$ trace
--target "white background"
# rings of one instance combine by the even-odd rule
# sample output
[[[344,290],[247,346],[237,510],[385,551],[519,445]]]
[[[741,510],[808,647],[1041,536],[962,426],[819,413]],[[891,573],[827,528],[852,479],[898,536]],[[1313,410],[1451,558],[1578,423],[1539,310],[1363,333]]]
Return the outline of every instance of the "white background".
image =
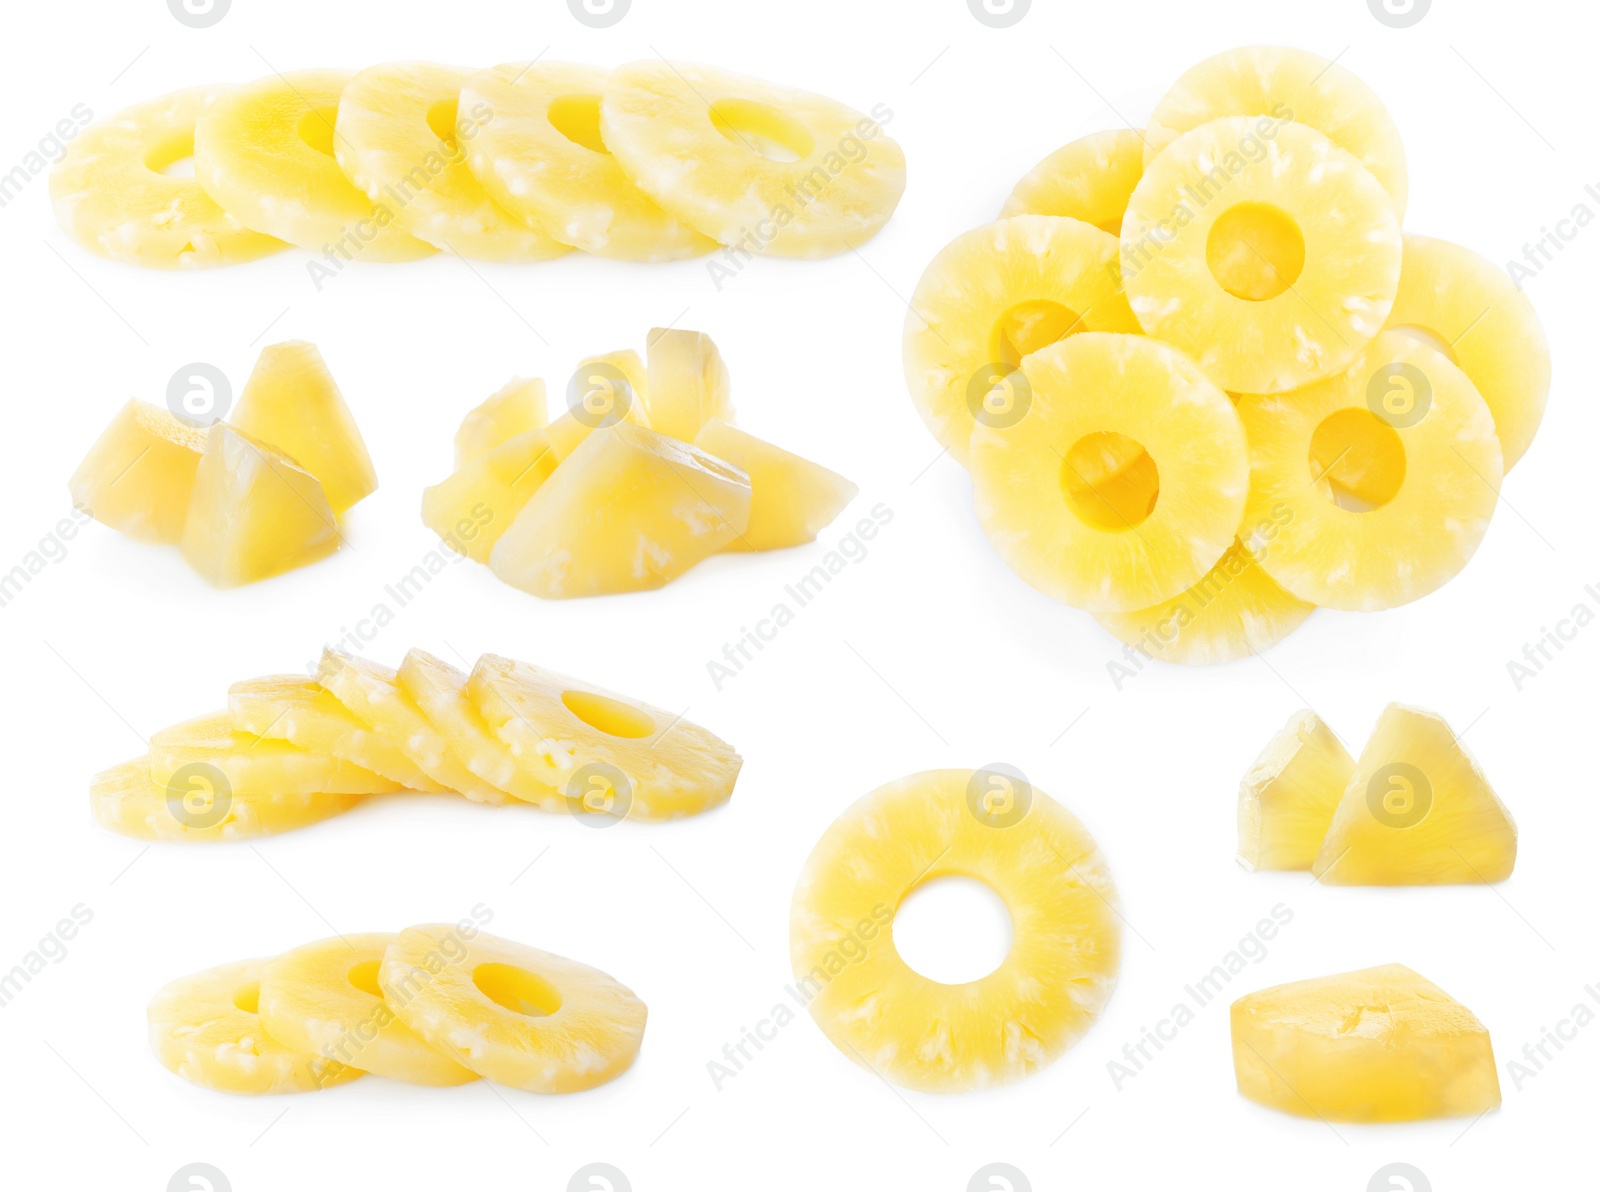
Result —
[[[984,28],[959,0],[761,4],[723,0],[639,0],[615,28],[585,29],[559,1],[243,0],[213,29],[183,28],[158,0],[9,6],[1,43],[0,168],[8,169],[78,102],[104,116],[174,87],[421,55],[482,66],[539,53],[608,65],[655,55],[704,61],[830,94],[864,110],[888,103],[910,181],[896,218],[858,253],[820,262],[759,262],[718,292],[700,261],[641,267],[577,256],[524,268],[428,262],[354,268],[317,293],[297,251],[242,268],[168,276],[93,259],[54,228],[42,175],[0,212],[0,254],[9,310],[0,570],[19,562],[69,509],[65,480],[102,425],[131,394],[158,402],[180,364],[211,361],[241,385],[261,344],[298,336],[318,342],[364,429],[383,487],[348,519],[349,551],[244,591],[209,591],[176,556],[90,525],[0,613],[9,682],[0,969],[18,962],[78,903],[94,920],[0,1015],[12,1184],[160,1190],[184,1163],[215,1163],[238,1191],[352,1186],[562,1189],[585,1162],[615,1163],[636,1188],[962,1188],[983,1163],[1014,1163],[1040,1188],[1188,1185],[1360,1191],[1384,1163],[1413,1163],[1438,1190],[1542,1186],[1571,1166],[1593,1119],[1600,1025],[1587,1027],[1519,1091],[1506,1065],[1600,982],[1593,918],[1595,679],[1600,628],[1588,628],[1519,693],[1505,664],[1600,582],[1593,533],[1596,226],[1527,286],[1552,339],[1556,379],[1548,416],[1475,560],[1439,594],[1382,616],[1320,612],[1267,658],[1201,671],[1150,668],[1118,692],[1105,669],[1119,649],[1088,617],[1033,593],[998,562],[976,527],[964,473],[938,453],[910,407],[899,368],[904,299],[939,246],[996,213],[1016,177],[1066,139],[1145,114],[1158,92],[1198,58],[1246,42],[1293,43],[1338,59],[1380,91],[1406,139],[1412,192],[1407,225],[1508,261],[1600,184],[1593,120],[1592,15],[1583,4],[1441,3],[1414,29],[1385,28],[1360,1],[1036,5],[1014,29]],[[366,616],[432,545],[417,515],[420,489],[446,475],[459,416],[516,372],[562,382],[581,354],[631,345],[667,322],[711,332],[724,350],[743,425],[856,479],[860,500],[815,546],[766,556],[721,556],[656,594],[545,604],[462,562],[363,647],[391,665],[413,644],[450,658],[500,651],[686,711],[738,746],[747,762],[731,806],[687,823],[587,831],[563,819],[442,799],[380,798],[339,820],[252,846],[148,848],[95,827],[84,797],[90,774],[134,754],[158,727],[221,706],[230,681],[302,667]],[[791,881],[819,833],[846,804],[885,780],[927,767],[1012,763],[1083,817],[1109,856],[1129,922],[1120,988],[1093,1033],[1051,1069],[1000,1093],[939,1098],[895,1091],[840,1055],[803,1016],[718,1093],[705,1064],[783,997]],[[492,931],[604,967],[650,1003],[650,1028],[635,1068],[600,1091],[558,1099],[474,1086],[434,1091],[371,1079],[312,1096],[243,1100],[185,1085],[148,1054],[144,1002],[173,976],[334,934],[459,917],[481,902],[494,910]],[[1302,875],[1249,876],[1233,863],[1237,779],[1289,712],[1312,704],[1355,750],[1390,699],[1436,708],[1465,736],[1520,822],[1516,876],[1495,889],[1320,889]],[[1256,987],[1390,961],[1406,962],[1466,1002],[1492,1030],[1506,1104],[1478,1122],[1335,1128],[1258,1109],[1234,1092],[1225,1002]],[[894,521],[735,681],[715,690],[706,665],[878,501]],[[1119,1092],[1105,1067],[1280,902],[1294,920],[1227,992]]]

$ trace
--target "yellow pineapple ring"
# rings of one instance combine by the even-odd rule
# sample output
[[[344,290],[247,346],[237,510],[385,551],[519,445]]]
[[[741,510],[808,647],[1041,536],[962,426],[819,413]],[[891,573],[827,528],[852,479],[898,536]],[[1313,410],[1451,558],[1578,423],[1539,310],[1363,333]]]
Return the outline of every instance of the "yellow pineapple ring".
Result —
[[[321,1056],[361,1071],[418,1084],[456,1087],[479,1077],[429,1045],[400,1020],[384,999],[376,978],[386,950],[398,937],[392,933],[370,933],[331,938],[299,947],[267,962],[260,976],[258,1011],[262,1023],[276,1041],[298,1052]]]
[[[971,440],[971,469],[978,520],[998,553],[1025,581],[1058,600],[1099,613],[1141,610],[1177,596],[1196,583],[1223,557],[1242,522],[1250,465],[1244,430],[1234,405],[1181,351],[1143,336],[1091,332],[1075,335],[1032,354],[1021,365],[1032,396],[1027,413],[1012,426],[977,426]],[[1106,477],[1105,462],[1131,454],[1137,462]]]
[[[564,243],[597,255],[629,260],[662,261],[698,255],[718,247],[715,242],[669,214],[630,181],[600,136],[600,98],[610,71],[588,65],[542,61],[501,65],[472,75],[461,88],[461,108],[466,113],[484,112],[482,128],[466,147],[469,167],[500,206]]]
[[[1083,825],[1060,804],[1014,777],[995,771],[934,770],[886,783],[852,805],[823,834],[801,871],[791,905],[790,946],[796,993],[828,1038],[845,1054],[895,1084],[928,1092],[956,1092],[1018,1081],[1054,1061],[1081,1037],[1110,998],[1119,966],[1120,938],[1114,886],[1098,847]],[[904,899],[924,882],[959,875],[986,883],[1007,904],[1013,927],[1013,947],[999,968],[979,980],[954,985],[935,982],[910,968],[895,948],[892,921]]]
[[[1375,335],[1389,314],[1401,276],[1401,234],[1389,196],[1361,163],[1320,133],[1295,123],[1276,124],[1269,118],[1232,117],[1205,124],[1181,136],[1149,164],[1130,201],[1122,231],[1122,268],[1130,303],[1145,331],[1184,348],[1219,385],[1232,392],[1267,393],[1298,387],[1348,365]]]
[[[268,960],[258,959],[231,963],[175,980],[163,987],[148,1004],[147,1017],[152,1049],[162,1065],[190,1082],[217,1091],[244,1094],[306,1093],[357,1079],[365,1073],[321,1056],[295,1050],[269,1034],[257,1012],[259,989]]]
[[[881,126],[890,114],[868,116],[829,98],[702,65],[646,60],[620,66],[607,78],[600,107],[600,129],[604,143],[633,183],[667,211],[710,238],[744,252],[808,258],[835,255],[869,240],[894,212],[905,186],[905,156]]]
[[[330,257],[330,269],[348,260],[405,261],[429,255],[436,249],[405,231],[390,200],[375,204],[342,173],[333,153],[337,113],[343,89],[355,75],[341,70],[313,70],[269,77],[219,92],[201,115],[195,128],[195,175],[203,190],[244,225]]]
[[[1347,370],[1289,394],[1241,397],[1238,408],[1249,438],[1251,483],[1245,525],[1272,525],[1272,540],[1253,532],[1244,540],[1268,574],[1292,594],[1318,605],[1355,612],[1397,607],[1432,592],[1460,571],[1478,547],[1496,504],[1502,473],[1501,450],[1490,411],[1468,378],[1445,357],[1404,332],[1386,331]],[[1326,460],[1343,456],[1349,450],[1391,461],[1386,467],[1367,473],[1365,507],[1347,508],[1326,475]]]
[[[1001,212],[1002,219],[1023,213],[1068,217],[1088,222],[1112,235],[1119,235],[1127,203],[1144,172],[1145,142],[1138,130],[1118,129],[1095,133],[1071,142],[1048,155],[1017,183]]]
[[[288,247],[283,241],[250,229],[216,203],[193,177],[169,176],[160,171],[192,155],[196,120],[220,88],[198,87],[175,92],[127,109],[86,129],[69,147],[50,175],[50,193],[58,222],[81,246],[116,260],[155,268],[199,268],[250,261]]]
[[[966,465],[973,426],[981,419],[994,425],[1009,424],[1025,414],[1028,397],[1014,375],[1021,358],[1063,337],[1083,331],[1137,332],[1141,329],[1122,292],[1117,238],[1075,218],[1022,214],[968,231],[941,250],[926,268],[913,293],[903,335],[904,370],[913,401],[925,425],[954,458]]]
[[[101,826],[127,836],[148,840],[244,840],[293,830],[348,812],[365,796],[286,789],[264,792],[232,791],[225,783],[207,782],[204,771],[176,776],[179,781],[159,786],[152,778],[149,758],[138,758],[97,774],[90,783],[91,814]]]
[[[647,1007],[633,992],[603,972],[568,959],[479,932],[468,939],[455,925],[444,924],[409,927],[387,948],[377,976],[386,1002],[404,1023],[436,1049],[489,1080],[535,1093],[568,1093],[595,1087],[623,1074],[638,1053],[646,1023]]]
[[[344,174],[374,202],[389,206],[401,226],[427,244],[471,258],[505,262],[534,262],[562,255],[567,247],[527,225],[497,204],[468,168],[467,157],[493,114],[457,102],[463,85],[474,71],[430,62],[390,62],[363,70],[348,82],[339,100],[333,140],[334,157]]]

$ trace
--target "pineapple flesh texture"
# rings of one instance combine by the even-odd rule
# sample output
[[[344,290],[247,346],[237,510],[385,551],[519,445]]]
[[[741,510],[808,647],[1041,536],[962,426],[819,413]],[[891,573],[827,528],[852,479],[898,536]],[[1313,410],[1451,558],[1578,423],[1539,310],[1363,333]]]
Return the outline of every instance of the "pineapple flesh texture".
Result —
[[[92,816],[101,826],[129,837],[155,841],[230,841],[251,839],[299,829],[349,811],[364,799],[360,795],[285,790],[260,793],[211,791],[190,781],[180,792],[152,780],[150,758],[139,757],[98,774],[91,782],[90,796]]]
[[[1239,1092],[1256,1103],[1286,1113],[1329,1121],[1377,1123],[1479,1115],[1500,1106],[1501,1098],[1490,1038],[1483,1024],[1462,1004],[1405,965],[1392,964],[1268,988],[1238,999],[1231,1008],[1234,1063]]]
[[[108,258],[145,267],[190,269],[242,263],[286,249],[285,242],[246,227],[209,197],[195,178],[164,174],[166,168],[192,155],[196,120],[221,88],[205,86],[175,92],[127,109],[86,128],[68,147],[50,175],[50,192],[57,221],[81,246]]]
[[[387,1003],[420,1038],[461,1065],[499,1084],[536,1093],[569,1093],[596,1087],[624,1073],[636,1057],[646,1025],[647,1007],[632,991],[598,969],[527,946],[480,933],[464,943],[455,925],[420,925],[401,932],[385,953],[377,978]]]
[[[1022,818],[1006,826],[981,818],[971,803],[975,773],[964,769],[919,773],[882,786],[847,809],[826,831],[803,867],[792,899],[790,937],[792,968],[814,1019],[839,1050],[892,1083],[926,1092],[951,1093],[1007,1084],[1040,1070],[1063,1054],[1086,1032],[1111,997],[1120,963],[1120,933],[1113,882],[1095,840],[1069,811],[1038,790],[1031,791]],[[921,883],[954,874],[988,884],[1006,902],[1013,925],[1013,948],[999,968],[979,980],[951,986],[921,976],[904,962],[895,949],[891,919],[905,897]]]
[[[730,543],[727,550],[772,550],[813,542],[819,531],[829,525],[860,491],[855,484],[828,469],[754,437],[716,418],[704,423],[693,443],[696,447],[743,470],[750,477],[751,499],[747,529]]]
[[[525,432],[544,428],[548,422],[545,385],[542,379],[514,378],[464,417],[455,435],[455,461],[457,471],[510,439]]]
[[[1047,156],[1018,182],[1001,211],[1001,219],[1024,214],[1066,217],[1086,222],[1114,236],[1119,236],[1128,202],[1144,171],[1144,140],[1136,129],[1116,129],[1093,134],[1071,142]]]
[[[701,332],[674,329],[652,328],[647,339],[649,425],[657,431],[685,442],[694,442],[703,424],[714,418],[730,424],[734,418],[731,397],[731,377],[711,337]]]
[[[1414,885],[1494,883],[1508,879],[1515,865],[1518,828],[1475,761],[1439,715],[1392,703],[1383,712],[1336,810],[1312,868],[1318,879],[1328,885]]]
[[[1246,870],[1310,870],[1356,765],[1339,739],[1310,708],[1296,712],[1261,752],[1241,781],[1238,798],[1238,860]]]
[[[826,97],[701,65],[652,59],[622,65],[607,77],[599,107],[602,140],[636,186],[684,223],[722,244],[781,257],[818,258],[854,249],[872,237],[894,212],[905,186],[905,157],[898,144],[885,134],[879,121]]]
[[[393,781],[327,753],[307,751],[283,740],[235,730],[231,711],[220,711],[165,728],[152,735],[149,745],[151,779],[164,788],[193,768],[220,775],[234,793],[276,793],[317,792],[364,795],[394,792]]]
[[[260,977],[258,1011],[261,1022],[275,1040],[298,1053],[320,1056],[368,1073],[416,1084],[454,1087],[480,1078],[426,1043],[400,1020],[384,999],[376,978],[386,950],[397,938],[392,932],[346,935],[305,945],[266,962]]]
[[[192,1083],[216,1091],[240,1094],[270,1094],[312,1092],[353,1080],[364,1074],[359,1070],[311,1053],[294,1050],[268,1033],[258,1013],[260,985],[269,960],[259,959],[226,964],[170,982],[155,995],[146,1009],[151,1048],[162,1065]]]
[[[556,470],[558,461],[545,428],[520,432],[464,466],[440,483],[423,490],[422,521],[455,549],[478,562],[487,564],[496,542],[507,532],[526,503]]]
[[[106,525],[136,540],[173,545],[181,542],[195,480],[206,441],[206,431],[179,420],[162,408],[130,399],[103,432],[68,481],[73,504]]]

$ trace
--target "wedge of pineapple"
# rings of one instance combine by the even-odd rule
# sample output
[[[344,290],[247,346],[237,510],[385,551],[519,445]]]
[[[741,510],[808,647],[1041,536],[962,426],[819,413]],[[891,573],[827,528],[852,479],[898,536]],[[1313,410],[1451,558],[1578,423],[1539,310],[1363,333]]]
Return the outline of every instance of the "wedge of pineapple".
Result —
[[[925,1092],[956,1092],[1011,1083],[1055,1061],[1085,1033],[1111,997],[1119,966],[1120,933],[1114,886],[1097,844],[1074,815],[1040,791],[1008,784],[1004,810],[989,805],[985,771],[939,770],[912,775],[880,787],[851,806],[826,831],[801,870],[791,905],[790,946],[796,990],[827,1037],[846,1055],[888,1081]],[[1013,945],[1001,967],[978,980],[952,986],[929,979],[912,970],[896,951],[892,920],[904,898],[923,883],[955,874],[988,884],[1007,903],[1013,927]]]
[[[1119,236],[1127,203],[1144,170],[1145,150],[1143,134],[1133,129],[1116,129],[1093,134],[1068,143],[1043,159],[1017,183],[1001,212],[1001,219],[1024,214],[1068,217],[1089,223],[1114,236]]]
[[[623,349],[585,357],[576,366],[568,387],[568,408],[582,413],[595,425],[609,425],[619,420],[633,421],[646,426],[653,426],[648,416],[649,400],[649,374],[644,361],[634,349]]]
[[[1329,885],[1411,885],[1495,883],[1509,878],[1516,862],[1517,826],[1473,758],[1439,715],[1393,703],[1384,710],[1337,807],[1312,867],[1319,880]]]
[[[236,731],[231,711],[224,710],[199,717],[155,732],[149,742],[150,777],[160,787],[169,787],[193,771],[217,774],[234,793],[315,792],[362,795],[394,792],[395,782],[333,755],[301,749],[285,740]]]
[[[1501,1105],[1500,1092],[1489,1033],[1469,1009],[1404,965],[1391,964],[1268,988],[1239,999],[1231,1007],[1234,1066],[1240,1093],[1257,1103],[1282,1112],[1329,1121],[1392,1122],[1482,1114]]]
[[[260,971],[258,1010],[261,1024],[276,1042],[298,1053],[318,1056],[365,1072],[422,1085],[457,1086],[480,1078],[416,1036],[385,1002],[376,978],[386,950],[398,937],[391,933],[347,934],[301,946],[266,962]]]
[[[648,1010],[633,992],[603,972],[571,960],[480,932],[466,940],[453,924],[408,927],[387,949],[377,977],[387,1005],[422,1039],[463,1066],[499,1084],[539,1093],[568,1093],[596,1087],[624,1073],[639,1052]]]
[[[883,132],[882,121],[815,94],[752,79],[711,67],[656,58],[622,65],[606,78],[600,106],[600,134],[628,178],[666,211],[712,239],[750,253],[812,258],[838,254],[868,241],[891,216],[905,187],[905,159],[899,145]]]
[[[661,433],[692,443],[706,421],[713,418],[732,423],[731,379],[721,356],[710,336],[700,332],[652,327],[647,339],[648,380],[647,384],[649,425]]]
[[[91,813],[100,826],[127,836],[152,841],[226,841],[250,839],[298,829],[352,810],[365,796],[288,789],[263,792],[233,792],[224,784],[206,783],[203,771],[196,771],[174,785],[158,785],[151,777],[151,765],[148,756],[125,762],[94,776],[90,790]]]
[[[83,247],[112,259],[151,268],[201,268],[249,261],[286,249],[284,241],[250,230],[207,195],[195,178],[166,174],[165,169],[192,155],[196,121],[221,88],[202,86],[172,93],[134,106],[89,126],[70,142],[50,174],[50,193],[58,224]]]
[[[814,541],[819,531],[831,523],[855,497],[859,490],[852,482],[834,472],[737,429],[715,417],[705,422],[694,439],[694,446],[744,471],[750,477],[751,497],[748,526],[726,546],[730,550],[761,550],[780,549]]]
[[[422,521],[456,550],[481,563],[488,564],[493,547],[507,531],[531,496],[555,472],[559,459],[544,428],[519,433],[464,466],[437,485],[424,489],[422,501]]]
[[[175,544],[181,541],[207,432],[175,418],[164,409],[131,399],[107,426],[68,481],[73,504],[107,526],[140,541]]]
[[[1309,870],[1347,786],[1355,772],[1355,763],[1342,743],[1313,711],[1305,708],[1291,716],[1285,726],[1268,743],[1241,781],[1238,799],[1238,860],[1248,870]]]
[[[545,385],[542,379],[516,377],[464,416],[455,436],[455,461],[458,471],[506,441],[525,432],[544,428],[548,422]]]

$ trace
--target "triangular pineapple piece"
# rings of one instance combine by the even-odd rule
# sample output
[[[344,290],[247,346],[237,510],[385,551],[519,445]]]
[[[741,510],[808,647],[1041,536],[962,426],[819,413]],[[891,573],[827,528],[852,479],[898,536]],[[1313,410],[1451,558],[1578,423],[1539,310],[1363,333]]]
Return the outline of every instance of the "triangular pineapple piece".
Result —
[[[136,540],[169,544],[180,543],[207,432],[178,419],[163,408],[131,399],[110,422],[73,474],[68,485],[74,505],[106,525]]]
[[[1291,716],[1282,730],[1269,742],[1241,781],[1238,799],[1238,858],[1247,870],[1309,870],[1356,766],[1342,743],[1313,711],[1305,708]]]
[[[235,730],[231,711],[219,711],[160,730],[150,737],[150,777],[159,786],[168,786],[190,774],[219,775],[234,792],[317,792],[361,795],[394,792],[395,782],[333,755],[301,749],[287,741]]]
[[[167,841],[226,841],[250,839],[290,831],[337,816],[354,808],[365,796],[288,789],[263,792],[231,791],[225,785],[208,783],[197,772],[170,786],[157,784],[151,777],[151,763],[147,756],[124,762],[93,777],[90,789],[91,811],[96,822],[108,829],[137,839]]]
[[[647,339],[649,424],[654,430],[691,443],[707,420],[716,418],[729,423],[733,421],[730,375],[711,337],[696,331],[652,328]]]
[[[526,432],[543,428],[547,422],[545,385],[542,379],[517,378],[513,379],[466,415],[457,430],[454,441],[456,466],[459,470],[509,439]]]
[[[810,542],[857,496],[858,486],[836,473],[739,430],[717,417],[706,421],[693,440],[695,446],[745,471],[750,476],[751,498],[748,527],[725,548],[733,551],[779,549]]]
[[[425,524],[456,550],[485,565],[496,542],[508,530],[527,501],[555,470],[558,462],[545,430],[528,430],[511,438],[464,466],[437,485],[424,489],[421,514]]]

